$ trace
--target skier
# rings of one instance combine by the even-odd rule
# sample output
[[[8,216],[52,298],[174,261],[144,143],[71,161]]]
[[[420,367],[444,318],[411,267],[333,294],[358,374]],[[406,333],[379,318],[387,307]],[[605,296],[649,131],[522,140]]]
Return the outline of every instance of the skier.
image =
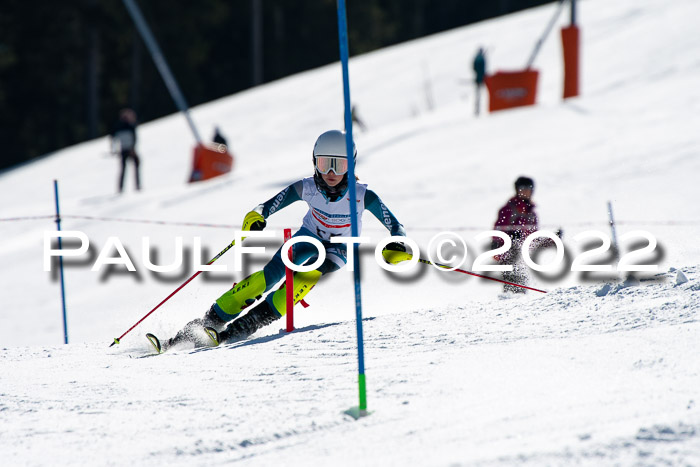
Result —
[[[293,236],[308,236],[319,240],[325,249],[326,259],[315,271],[294,273],[294,304],[300,302],[323,275],[336,271],[345,265],[347,260],[347,246],[342,243],[330,243],[331,237],[351,235],[348,189],[348,161],[345,132],[331,130],[319,135],[313,150],[314,175],[295,182],[267,201],[246,214],[242,226],[242,231],[262,231],[265,227],[269,216],[295,202],[302,200],[308,204],[309,210],[305,216],[301,227]],[[203,317],[190,322],[161,348],[160,343],[151,333],[148,337],[159,352],[173,345],[186,341],[196,341],[195,332],[203,327],[215,345],[232,340],[242,339],[286,314],[286,291],[284,286],[256,304],[254,303],[274,287],[286,274],[280,248],[262,270],[256,272],[247,277],[217,299]],[[364,209],[369,210],[390,232],[392,236],[406,236],[404,228],[374,192],[368,189],[366,185],[353,181],[356,185],[358,224]],[[291,246],[296,263],[314,262],[317,258],[316,247],[309,243],[301,242]],[[393,242],[384,249],[390,251],[407,251],[403,243]],[[242,310],[255,304],[248,312],[242,315]],[[356,160],[357,152],[353,143],[353,159]]]
[[[528,236],[538,230],[538,218],[535,212],[535,205],[531,199],[534,188],[534,181],[531,177],[520,176],[514,183],[515,193],[499,211],[498,217],[493,229],[503,231],[510,237],[512,245],[509,251],[495,257],[499,264],[513,266],[513,271],[503,271],[503,280],[524,285],[528,282],[527,270],[520,257],[520,251],[523,243]],[[533,244],[533,248],[549,247],[555,243],[550,239],[540,238]],[[525,288],[504,284],[504,292],[525,293]],[[503,246],[503,240],[498,237],[493,237],[491,249],[495,249]],[[560,228],[555,233],[561,238],[562,232]]]

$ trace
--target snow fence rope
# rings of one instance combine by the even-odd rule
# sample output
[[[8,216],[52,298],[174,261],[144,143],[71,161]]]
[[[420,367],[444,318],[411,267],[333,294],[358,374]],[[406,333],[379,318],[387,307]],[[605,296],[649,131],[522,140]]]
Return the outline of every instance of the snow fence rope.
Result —
[[[235,229],[241,226],[230,224],[220,224],[196,222],[184,222],[155,220],[120,218],[114,218],[94,216],[63,214],[61,219],[70,219],[91,220],[105,222],[116,222],[150,224],[170,226],[178,226]],[[667,220],[648,221],[642,220],[624,220],[622,221],[616,221],[616,225],[640,225],[685,227],[700,226],[700,220],[683,221]],[[483,226],[473,226],[463,225],[439,229],[435,227],[411,227],[411,231],[482,231],[488,229]],[[50,215],[24,216],[5,218],[0,218],[0,222],[8,222],[38,220],[55,219],[55,214]],[[606,221],[582,221],[565,223],[566,228],[579,227],[606,226],[610,223]],[[545,226],[553,229],[558,228],[558,226],[546,224]],[[372,230],[371,225],[364,230]],[[515,228],[521,228],[529,226],[516,226]],[[510,226],[503,226],[506,230]]]

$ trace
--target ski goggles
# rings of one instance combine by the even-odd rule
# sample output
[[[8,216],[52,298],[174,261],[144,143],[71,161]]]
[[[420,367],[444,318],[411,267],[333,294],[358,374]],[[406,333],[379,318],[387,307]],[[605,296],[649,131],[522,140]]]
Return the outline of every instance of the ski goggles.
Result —
[[[347,173],[348,167],[348,163],[347,159],[343,157],[329,156],[316,156],[316,169],[322,174],[328,174],[331,170],[337,175],[343,175]]]

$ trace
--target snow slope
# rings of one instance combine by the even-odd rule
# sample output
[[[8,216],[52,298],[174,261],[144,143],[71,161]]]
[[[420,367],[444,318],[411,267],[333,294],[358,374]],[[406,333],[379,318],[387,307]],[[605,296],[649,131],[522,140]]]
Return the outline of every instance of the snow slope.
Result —
[[[139,127],[144,191],[115,196],[116,160],[103,155],[109,143],[103,138],[60,151],[34,163],[0,175],[0,435],[0,457],[11,465],[138,464],[200,465],[219,462],[253,465],[423,465],[604,464],[700,464],[700,368],[697,312],[700,308],[700,206],[696,203],[700,145],[700,50],[695,23],[700,7],[695,0],[590,0],[579,3],[583,38],[582,97],[561,103],[561,50],[555,33],[545,44],[535,64],[541,71],[538,106],[474,118],[469,64],[478,45],[488,46],[490,70],[521,68],[554,10],[554,4],[355,57],[350,66],[352,96],[371,131],[357,134],[359,176],[384,199],[425,253],[430,237],[447,229],[461,235],[469,245],[468,269],[485,244],[474,237],[492,227],[498,207],[511,195],[513,179],[524,173],[536,179],[535,199],[543,228],[564,228],[569,262],[586,247],[572,238],[590,229],[608,234],[606,203],[612,201],[619,235],[645,229],[659,241],[655,252],[639,260],[660,265],[657,271],[625,281],[610,275],[573,273],[568,261],[558,275],[533,275],[533,285],[550,292],[503,299],[498,284],[422,266],[413,273],[389,274],[375,264],[370,247],[361,255],[369,416],[356,422],[341,413],[357,402],[357,363],[351,274],[342,271],[327,278],[308,298],[312,307],[297,311],[297,332],[280,335],[277,322],[246,341],[213,349],[182,348],[152,359],[143,333],[173,334],[246,272],[235,272],[230,252],[218,262],[230,270],[197,278],[113,348],[107,346],[188,277],[193,266],[168,274],[153,274],[143,266],[142,238],[149,237],[161,264],[172,262],[178,235],[190,250],[200,236],[207,259],[228,245],[245,212],[291,182],[310,174],[310,150],[320,132],[342,126],[341,68],[336,64],[281,80],[193,109],[193,118],[205,136],[218,124],[232,143],[237,165],[230,176],[187,186],[193,142],[182,116],[174,115]],[[69,345],[64,345],[57,274],[42,271],[44,233],[53,229],[53,178],[59,181],[64,230],[84,231],[91,241],[90,255],[66,267]],[[139,272],[90,268],[110,236],[120,238]],[[296,205],[272,216],[267,227],[280,235],[249,268],[258,268],[279,244],[283,227],[297,228],[305,207]],[[387,231],[368,214],[363,232],[377,242]],[[434,109],[428,110],[424,79],[428,76]],[[623,253],[639,246],[624,240]]]

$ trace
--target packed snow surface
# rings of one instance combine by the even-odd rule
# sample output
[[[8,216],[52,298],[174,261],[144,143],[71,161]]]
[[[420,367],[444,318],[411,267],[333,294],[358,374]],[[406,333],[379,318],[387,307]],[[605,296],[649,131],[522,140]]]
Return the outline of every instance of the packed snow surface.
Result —
[[[285,333],[279,320],[244,341],[213,348],[183,345],[154,357],[144,333],[168,337],[202,312],[233,283],[262,265],[281,243],[283,228],[297,229],[305,209],[301,202],[269,217],[267,231],[277,231],[276,239],[249,243],[268,249],[238,272],[230,251],[215,263],[228,271],[201,274],[112,348],[114,341],[194,273],[196,242],[201,240],[201,265],[230,243],[246,212],[294,181],[310,175],[312,142],[325,130],[342,127],[341,71],[338,63],[274,82],[192,109],[192,117],[205,136],[220,126],[236,157],[234,172],[206,182],[188,185],[193,139],[179,113],[138,127],[144,190],[134,193],[130,171],[125,194],[115,195],[118,160],[109,155],[106,137],[66,149],[0,175],[0,457],[3,465],[344,465],[700,465],[700,209],[697,177],[700,172],[700,43],[697,32],[700,3],[695,0],[578,1],[582,43],[581,97],[562,102],[562,58],[557,30],[569,21],[563,14],[534,63],[540,74],[537,106],[475,117],[471,61],[478,46],[487,47],[489,71],[521,69],[554,11],[554,4],[439,34],[351,59],[352,98],[369,131],[356,130],[359,177],[375,190],[427,256],[431,237],[450,230],[468,244],[467,270],[488,246],[488,238],[478,236],[492,227],[499,207],[512,195],[512,182],[521,174],[535,178],[535,199],[542,229],[563,229],[564,261],[554,272],[531,273],[531,286],[548,291],[506,296],[498,283],[422,265],[406,273],[387,273],[375,263],[372,245],[362,246],[362,303],[369,416],[355,420],[343,412],[358,404],[357,339],[352,274],[343,270],[326,278],[308,295],[309,308],[296,307],[295,332]],[[45,235],[55,230],[53,180],[58,179],[63,230],[83,232],[90,240],[88,253],[64,261],[69,345],[64,344],[60,283],[55,262],[50,273],[44,270]],[[571,272],[573,261],[611,237],[607,204],[611,202],[621,254],[633,263],[658,266],[647,272],[620,272],[611,253],[592,254],[582,264],[611,264],[612,272]],[[182,237],[185,261],[180,270],[156,274],[145,267],[144,238],[149,239],[154,264],[169,264],[177,259],[177,237]],[[118,258],[115,237],[133,263],[136,273],[118,265],[91,268],[101,258]],[[382,225],[367,213],[363,233],[375,244],[387,235]],[[544,265],[556,258],[551,248],[534,259]]]

